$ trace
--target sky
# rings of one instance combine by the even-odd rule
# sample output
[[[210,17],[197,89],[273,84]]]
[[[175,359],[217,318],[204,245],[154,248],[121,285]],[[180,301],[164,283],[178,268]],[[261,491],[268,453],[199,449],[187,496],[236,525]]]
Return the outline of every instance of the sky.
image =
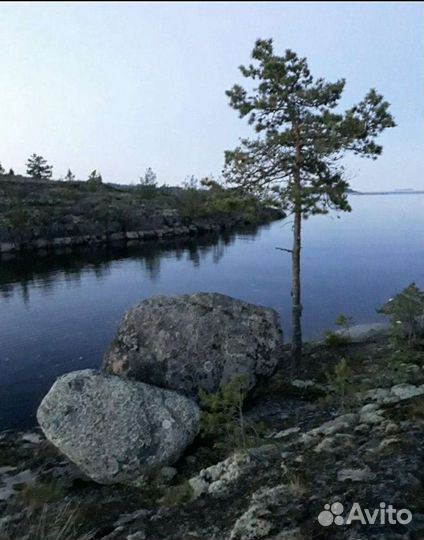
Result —
[[[273,38],[275,51],[282,54],[287,47],[308,58],[312,74],[334,80],[344,77],[347,81],[343,104],[347,109],[361,98],[373,86],[389,101],[398,126],[382,134],[383,154],[377,161],[349,157],[345,161],[352,188],[369,191],[398,188],[423,188],[424,168],[423,102],[424,98],[424,2],[279,2],[84,3],[2,3],[0,7],[0,161],[6,169],[13,168],[16,173],[25,173],[25,161],[33,151],[42,155],[53,165],[54,178],[63,176],[69,167],[82,180],[94,169],[100,170],[106,182],[135,183],[148,167],[153,167],[160,183],[179,184],[189,176],[221,175],[225,150],[236,146],[240,137],[253,135],[251,129],[229,105],[224,91],[244,81],[237,67],[248,62],[256,38]]]

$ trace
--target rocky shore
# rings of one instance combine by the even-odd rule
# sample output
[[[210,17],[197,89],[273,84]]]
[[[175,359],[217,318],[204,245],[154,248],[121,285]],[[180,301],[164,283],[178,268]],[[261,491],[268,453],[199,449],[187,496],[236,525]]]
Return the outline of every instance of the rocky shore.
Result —
[[[41,255],[52,250],[84,246],[114,245],[121,244],[134,245],[138,242],[195,236],[232,229],[250,224],[250,222],[242,219],[231,219],[211,220],[197,220],[189,225],[183,225],[177,221],[174,225],[164,225],[160,228],[128,231],[118,231],[105,234],[90,234],[70,236],[62,236],[51,238],[30,237],[20,241],[8,241],[0,242],[0,253],[18,253],[22,251],[36,252]],[[263,223],[268,222],[271,217],[264,220]],[[280,217],[274,214],[274,219]],[[164,222],[165,217],[161,216]]]
[[[142,303],[127,314],[109,351],[105,354],[104,369],[109,373],[86,370],[61,377],[42,403],[38,415],[43,432],[38,429],[28,432],[5,432],[0,435],[0,539],[25,539],[184,540],[294,540],[325,539],[420,540],[424,534],[423,462],[424,452],[424,364],[421,352],[400,353],[388,339],[387,332],[355,333],[352,341],[346,337],[333,346],[317,342],[306,345],[301,367],[291,365],[288,350],[283,346],[277,318],[270,310],[211,293],[171,298],[160,297]],[[152,373],[142,367],[157,364],[158,373],[147,381],[143,380]],[[236,401],[232,382],[243,375]],[[190,352],[186,366],[179,356],[186,347]],[[237,404],[229,417],[224,414],[230,402]],[[390,521],[385,510],[390,504],[395,510]],[[353,507],[360,518],[347,521]],[[376,516],[371,524],[365,511]],[[157,333],[154,345],[149,332]],[[193,387],[203,388],[196,397]],[[190,369],[196,377],[187,381]],[[151,314],[152,330],[146,322]],[[186,414],[183,427],[177,424]],[[225,317],[228,324],[218,324]]]
[[[262,224],[282,217],[281,212],[264,206],[253,200],[238,201],[236,196],[220,188],[218,194],[202,190],[167,187],[157,188],[153,194],[147,198],[136,186],[124,186],[104,184],[92,186],[85,182],[46,181],[16,176],[0,175],[0,254],[10,254],[28,251],[41,255],[55,249],[118,244],[132,244],[144,241],[194,236],[241,227],[250,224]]]

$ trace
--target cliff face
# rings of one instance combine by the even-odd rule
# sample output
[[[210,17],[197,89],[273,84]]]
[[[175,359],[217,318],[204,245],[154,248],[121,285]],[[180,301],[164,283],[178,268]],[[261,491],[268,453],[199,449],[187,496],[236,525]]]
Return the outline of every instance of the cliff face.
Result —
[[[246,200],[241,205],[227,204],[234,201],[234,195],[228,190],[199,190],[170,187],[152,188],[106,184],[92,184],[85,182],[44,181],[18,176],[1,175],[0,180],[0,252],[112,242],[194,234],[250,223],[258,223],[277,218],[280,214],[265,208],[252,199]]]

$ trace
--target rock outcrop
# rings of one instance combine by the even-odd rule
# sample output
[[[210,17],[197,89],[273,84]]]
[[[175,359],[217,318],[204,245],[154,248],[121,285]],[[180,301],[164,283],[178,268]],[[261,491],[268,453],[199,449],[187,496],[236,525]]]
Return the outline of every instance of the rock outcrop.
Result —
[[[424,538],[423,466],[424,450],[424,366],[415,355],[403,360],[418,365],[419,369],[407,372],[406,382],[399,384],[399,373],[387,378],[392,345],[382,341],[353,344],[348,348],[352,373],[343,401],[328,387],[325,399],[318,399],[316,388],[325,389],[326,375],[338,359],[339,351],[330,351],[317,344],[305,349],[303,377],[287,384],[287,369],[282,365],[274,372],[272,386],[267,380],[258,386],[255,398],[246,403],[243,423],[261,430],[256,435],[246,439],[247,448],[233,448],[224,435],[219,437],[220,448],[194,443],[173,466],[160,466],[141,486],[105,485],[87,481],[75,465],[54,449],[39,433],[0,432],[0,538],[23,540],[40,536],[40,516],[43,516],[43,538],[59,538],[57,524],[69,518],[79,538],[93,537],[105,540],[180,540],[189,538],[206,540],[294,540],[333,538],[339,540],[416,540]],[[340,526],[334,516],[347,519],[352,509],[359,504],[365,518],[382,509],[381,502],[397,510],[408,509],[413,517],[410,522],[389,522],[387,512],[385,522],[368,523],[357,520]],[[125,428],[121,421],[116,421],[114,407],[103,408],[99,400],[100,421]],[[104,461],[104,449],[99,445],[95,458]],[[75,430],[75,435],[84,443],[85,432]],[[131,403],[123,402],[132,414]],[[124,385],[138,385],[122,379]],[[118,391],[115,396],[119,405],[121,396]]]
[[[250,389],[254,386],[259,376],[272,374],[277,364],[282,350],[282,334],[278,316],[274,310],[246,303],[221,294],[213,293],[198,293],[176,297],[159,296],[147,299],[127,312],[118,330],[117,336],[104,358],[103,369],[108,373],[131,378],[161,387],[174,390],[190,397],[197,397],[200,388],[212,393],[236,375],[243,374]]]
[[[200,411],[194,402],[174,392],[153,387],[146,384],[100,374],[92,370],[83,370],[67,374],[59,378],[43,400],[37,412],[37,419],[47,439],[80,468],[87,476],[100,483],[118,483],[140,485],[143,475],[158,467],[174,463],[198,432]]]
[[[0,174],[0,253],[18,253],[22,251],[30,251],[40,255],[46,251],[68,249],[75,246],[91,246],[141,242],[152,239],[157,240],[205,234],[244,226],[266,223],[284,216],[281,212],[252,199],[248,209],[211,213],[207,190],[197,192],[174,186],[153,189],[149,195],[143,192],[142,186],[135,186],[119,184],[91,184],[85,181],[48,181],[14,175]],[[220,193],[224,198],[231,195],[231,190]],[[197,197],[199,203],[193,206],[191,196]]]
[[[353,343],[361,343],[380,339],[386,339],[390,333],[390,324],[386,322],[373,322],[375,323],[360,324],[354,325],[347,329],[341,329],[336,331],[335,333]]]

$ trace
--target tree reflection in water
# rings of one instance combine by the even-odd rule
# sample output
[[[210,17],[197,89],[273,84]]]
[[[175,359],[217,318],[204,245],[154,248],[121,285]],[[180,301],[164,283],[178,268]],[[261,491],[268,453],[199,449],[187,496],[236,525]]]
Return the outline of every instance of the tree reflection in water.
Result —
[[[182,238],[123,245],[95,247],[85,247],[40,253],[36,255],[32,253],[23,253],[16,256],[3,256],[0,262],[0,296],[6,300],[11,298],[16,294],[21,294],[24,303],[28,305],[30,301],[30,291],[33,286],[43,293],[50,294],[57,283],[64,281],[70,285],[80,285],[82,276],[92,276],[99,280],[110,274],[112,264],[118,261],[131,259],[139,262],[151,281],[155,281],[160,277],[162,259],[172,257],[178,260],[185,258],[195,266],[200,266],[207,256],[211,253],[213,263],[217,264],[223,257],[227,248],[233,243],[238,233],[234,231],[226,231],[221,233],[207,234],[196,237]],[[244,238],[253,238],[257,232],[257,227],[243,228],[241,233]]]

